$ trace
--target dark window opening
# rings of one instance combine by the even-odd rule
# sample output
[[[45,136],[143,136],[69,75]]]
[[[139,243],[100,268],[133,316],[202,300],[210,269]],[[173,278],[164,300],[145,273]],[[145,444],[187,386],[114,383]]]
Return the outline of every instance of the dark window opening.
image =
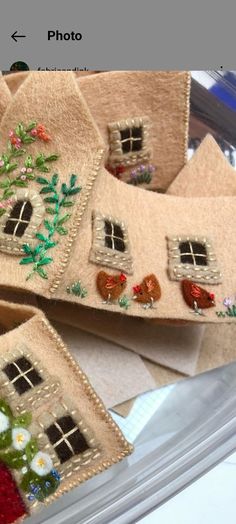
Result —
[[[30,222],[32,216],[33,210],[32,204],[28,201],[20,200],[16,202],[16,203],[12,209],[9,217],[5,225],[4,232],[6,234],[19,237],[23,236]]]
[[[181,263],[183,263],[201,266],[208,266],[207,251],[205,245],[199,242],[191,241],[187,241],[185,242],[181,242],[180,245],[180,250],[181,256],[180,254]]]
[[[116,250],[121,252],[125,252],[124,232],[123,231],[121,227],[121,226],[112,223],[106,220],[104,225],[105,233],[105,246],[111,249]]]
[[[125,155],[127,153],[140,151],[142,149],[143,135],[143,130],[142,126],[138,127],[134,127],[125,129],[120,131],[121,139],[122,151]]]
[[[39,374],[36,370],[32,365],[30,361],[24,357],[20,357],[16,361],[6,365],[3,370],[14,387],[19,395],[21,395],[33,388],[42,382],[43,380]]]
[[[79,430],[76,424],[73,419],[70,415],[65,415],[55,421],[52,425],[47,428],[46,433],[57,454],[59,459],[61,463],[65,462],[75,455],[80,454],[89,449],[89,447],[85,439]]]

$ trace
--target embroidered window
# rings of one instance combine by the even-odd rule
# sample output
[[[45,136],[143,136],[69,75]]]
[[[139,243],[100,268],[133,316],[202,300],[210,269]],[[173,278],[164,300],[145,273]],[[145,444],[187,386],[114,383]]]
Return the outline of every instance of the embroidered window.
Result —
[[[113,217],[106,216],[96,212],[93,212],[93,236],[92,247],[90,253],[90,260],[97,264],[120,270],[129,274],[132,274],[133,268],[127,229],[124,223]]]
[[[221,274],[218,267],[216,255],[210,240],[204,237],[172,237],[168,238],[169,273],[170,278],[173,280],[181,280],[184,278],[192,279],[197,282],[216,284],[221,283]]]
[[[100,456],[101,452],[100,446],[97,441],[93,433],[85,421],[80,415],[69,398],[65,397],[61,399],[50,403],[47,412],[42,413],[38,418],[33,429],[35,435],[39,435],[39,442],[40,448],[45,450],[51,456],[56,467],[61,475],[70,477],[73,472],[78,470],[82,464],[92,464],[92,461]]]
[[[76,423],[70,415],[66,415],[58,419],[51,425],[46,429],[46,433],[61,463],[68,461],[72,457],[77,454],[82,453],[88,449],[90,449],[84,437],[79,430]]]
[[[3,370],[18,393],[20,395],[26,392],[42,382],[42,379],[40,375],[37,371],[32,365],[30,361],[24,357],[22,357],[11,363],[7,364],[7,365]]]
[[[23,244],[28,243],[33,246],[36,241],[35,234],[37,231],[43,220],[45,209],[43,201],[40,195],[36,192],[27,188],[17,189],[14,194],[6,203],[6,211],[0,219],[0,250],[8,253],[9,252],[13,254],[22,254],[23,249],[22,248]]]
[[[27,200],[19,200],[14,206],[11,211],[10,215],[8,218],[4,228],[4,233],[10,235],[16,236],[18,237],[22,237],[24,233],[30,222],[32,216],[33,208],[31,203]]]
[[[148,117],[137,117],[113,123],[108,125],[110,141],[110,147],[109,164],[114,165],[134,165],[141,161],[149,160],[151,154],[149,131],[150,126]]]
[[[51,395],[55,395],[60,389],[60,381],[56,378],[50,375],[42,366],[38,358],[31,353],[26,346],[18,349],[8,352],[4,357],[0,357],[0,389],[6,397],[11,398],[11,404],[17,409],[32,409],[44,403],[47,398]]]

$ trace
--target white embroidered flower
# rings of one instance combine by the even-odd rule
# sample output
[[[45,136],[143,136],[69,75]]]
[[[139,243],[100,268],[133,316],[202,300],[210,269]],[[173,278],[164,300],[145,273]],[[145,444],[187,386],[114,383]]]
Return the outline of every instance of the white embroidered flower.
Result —
[[[9,430],[10,423],[9,419],[5,414],[0,411],[0,433],[5,432],[8,428]]]
[[[24,429],[26,428],[17,427],[12,430],[12,444],[14,448],[15,449],[20,451],[21,450],[25,449],[26,445],[27,445],[31,438],[31,435],[28,430]]]
[[[50,472],[53,468],[53,465],[51,457],[47,454],[42,452],[38,452],[33,459],[30,465],[31,469],[40,476],[44,476],[50,473]]]

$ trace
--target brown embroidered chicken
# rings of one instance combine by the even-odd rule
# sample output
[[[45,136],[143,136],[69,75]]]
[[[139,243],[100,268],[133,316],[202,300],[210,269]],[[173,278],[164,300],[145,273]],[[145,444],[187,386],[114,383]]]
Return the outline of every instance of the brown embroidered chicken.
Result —
[[[104,300],[106,304],[110,304],[114,300],[118,299],[126,287],[127,283],[127,278],[122,272],[118,275],[110,275],[104,271],[100,271],[97,276],[97,288],[100,294]]]
[[[201,315],[205,315],[202,313],[202,309],[206,309],[215,306],[215,295],[209,292],[190,280],[186,279],[182,281],[182,292],[186,303],[193,309],[195,314]]]
[[[133,287],[134,295],[132,299],[142,304],[145,309],[153,307],[154,302],[160,299],[161,295],[161,290],[159,282],[154,274],[150,274],[144,278],[141,284]]]

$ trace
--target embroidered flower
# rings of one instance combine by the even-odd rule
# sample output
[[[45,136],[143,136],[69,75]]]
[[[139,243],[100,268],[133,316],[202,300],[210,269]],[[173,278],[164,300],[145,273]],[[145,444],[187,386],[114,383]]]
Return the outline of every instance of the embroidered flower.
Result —
[[[0,434],[6,431],[10,427],[10,423],[9,419],[5,414],[0,411]]]
[[[0,160],[0,168],[4,166],[4,161],[2,160]]]
[[[223,301],[223,305],[226,307],[228,307],[228,308],[232,306],[233,302],[231,298],[230,297],[226,297]]]
[[[33,459],[30,465],[31,469],[37,474],[40,476],[44,476],[50,473],[50,472],[53,468],[53,465],[51,457],[47,454],[42,452],[38,452]]]
[[[46,142],[50,141],[51,139],[51,137],[46,133],[46,129],[44,125],[40,124],[38,124],[37,127],[33,128],[30,133],[32,137],[37,137],[42,140]]]
[[[26,428],[16,427],[18,428],[13,428],[12,433],[12,444],[14,448],[15,449],[20,451],[24,449],[30,440],[31,438],[31,436],[28,430],[24,429]]]

